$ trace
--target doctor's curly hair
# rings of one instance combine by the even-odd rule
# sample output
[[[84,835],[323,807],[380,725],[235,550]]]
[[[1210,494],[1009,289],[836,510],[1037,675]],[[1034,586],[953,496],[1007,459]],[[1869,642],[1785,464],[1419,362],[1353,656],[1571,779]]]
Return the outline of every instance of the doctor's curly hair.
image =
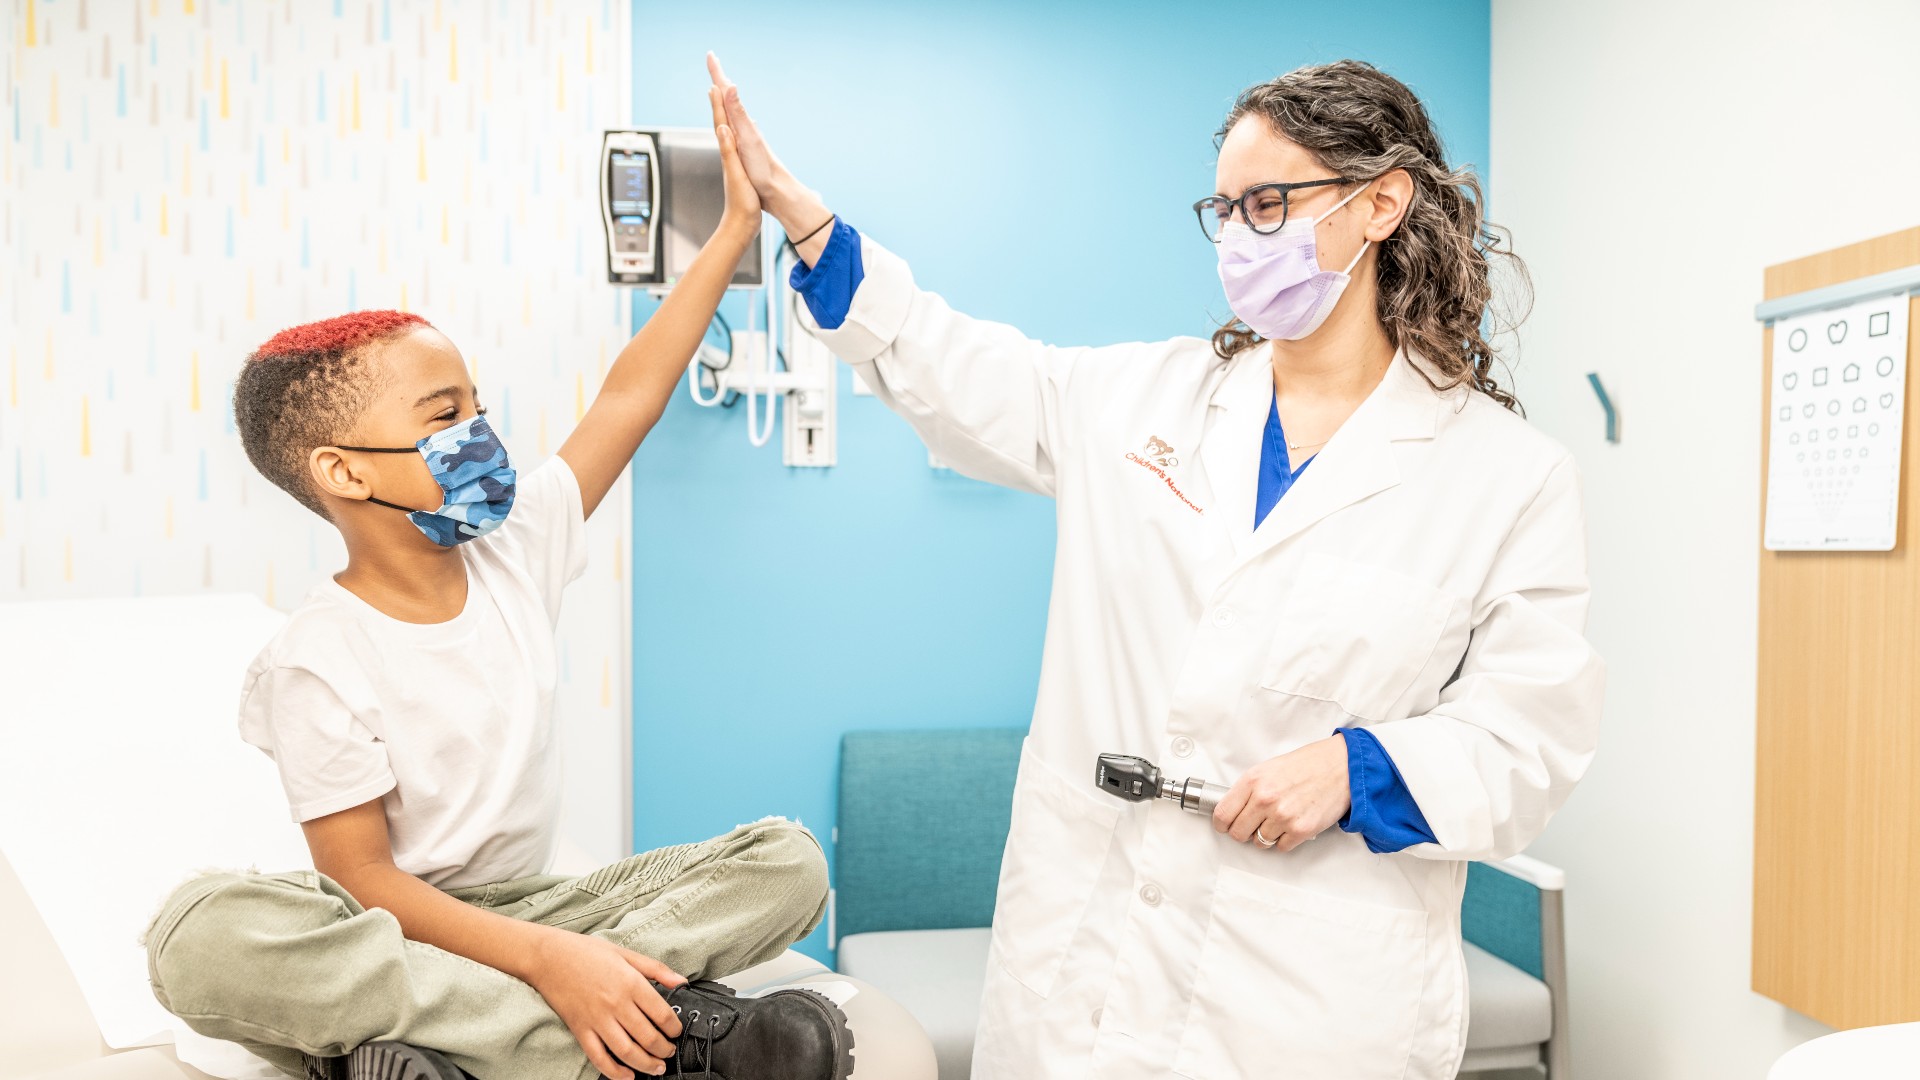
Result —
[[[1369,180],[1399,168],[1408,172],[1415,187],[1407,212],[1394,233],[1377,246],[1378,315],[1396,346],[1418,353],[1437,371],[1436,391],[1466,385],[1519,412],[1519,401],[1494,378],[1495,351],[1488,338],[1518,325],[1532,299],[1525,263],[1509,250],[1507,231],[1485,220],[1482,184],[1470,168],[1451,169],[1424,105],[1404,83],[1362,61],[1346,60],[1298,69],[1241,92],[1215,136],[1216,148],[1240,119],[1255,114],[1337,175]],[[1487,319],[1495,300],[1490,271],[1492,258],[1506,259],[1513,270],[1511,319]],[[1259,335],[1235,319],[1213,334],[1215,353],[1226,359],[1261,342]]]

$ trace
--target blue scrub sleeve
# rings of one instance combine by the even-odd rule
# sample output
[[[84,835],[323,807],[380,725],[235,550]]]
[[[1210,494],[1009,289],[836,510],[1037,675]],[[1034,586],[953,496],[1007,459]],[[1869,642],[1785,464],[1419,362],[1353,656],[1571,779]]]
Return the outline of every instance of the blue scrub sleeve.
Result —
[[[811,269],[797,261],[790,273],[789,284],[798,293],[821,328],[831,330],[840,328],[847,317],[854,295],[864,278],[860,236],[857,231],[836,216],[833,226],[822,254]]]
[[[1373,853],[1393,853],[1420,842],[1435,843],[1436,838],[1387,751],[1373,734],[1363,728],[1338,728],[1347,743],[1351,805],[1350,813],[1338,823],[1342,831],[1360,834]]]

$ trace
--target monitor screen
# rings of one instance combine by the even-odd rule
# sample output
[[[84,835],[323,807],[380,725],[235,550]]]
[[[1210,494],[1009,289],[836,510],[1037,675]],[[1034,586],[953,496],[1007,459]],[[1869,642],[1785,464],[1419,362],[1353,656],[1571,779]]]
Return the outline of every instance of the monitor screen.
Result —
[[[610,154],[609,179],[610,211],[617,218],[647,218],[651,216],[652,190],[652,175],[650,155],[643,152],[615,151]]]

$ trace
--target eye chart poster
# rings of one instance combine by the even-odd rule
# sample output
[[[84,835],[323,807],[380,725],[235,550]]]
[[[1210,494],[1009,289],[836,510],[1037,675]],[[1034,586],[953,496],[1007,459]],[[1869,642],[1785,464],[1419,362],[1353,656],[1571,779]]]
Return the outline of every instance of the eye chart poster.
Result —
[[[1769,550],[1892,550],[1896,539],[1909,323],[1909,298],[1903,293],[1777,321],[1773,328],[1770,451],[1764,545]]]

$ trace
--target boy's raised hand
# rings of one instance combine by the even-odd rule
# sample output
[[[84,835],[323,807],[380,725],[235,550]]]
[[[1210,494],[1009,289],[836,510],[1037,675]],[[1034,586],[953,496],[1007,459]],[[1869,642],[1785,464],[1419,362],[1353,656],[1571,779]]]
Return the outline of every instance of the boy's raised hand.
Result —
[[[725,198],[724,219],[758,231],[762,208],[761,199],[743,163],[736,134],[729,124],[720,88],[714,87],[709,90],[712,119],[721,157]]]
[[[544,936],[540,960],[531,982],[568,1027],[596,1069],[610,1080],[632,1080],[636,1072],[661,1076],[676,1047],[669,1040],[682,1034],[681,1022],[651,983],[677,987],[686,980],[656,960],[621,948],[601,938],[562,930]]]

